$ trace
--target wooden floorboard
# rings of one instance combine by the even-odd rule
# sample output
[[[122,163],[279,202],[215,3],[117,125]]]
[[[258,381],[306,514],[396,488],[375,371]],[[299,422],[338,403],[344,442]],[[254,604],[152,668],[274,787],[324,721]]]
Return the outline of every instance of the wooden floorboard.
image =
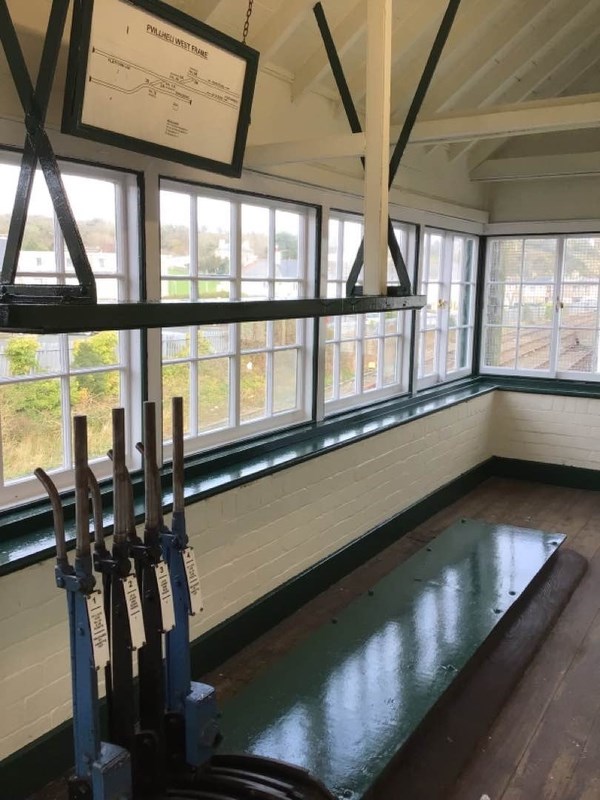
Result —
[[[353,598],[369,589],[390,571],[461,516],[568,534],[567,546],[585,555],[591,566],[558,621],[493,726],[473,753],[473,758],[449,796],[430,800],[479,800],[485,793],[493,800],[600,800],[600,701],[599,691],[600,671],[600,493],[501,478],[493,478],[417,527],[408,535],[315,598],[304,607],[203,679],[216,686],[220,699],[230,695],[263,671],[269,664],[339,613]],[[37,800],[65,797],[61,791],[52,795],[50,789],[35,796]]]
[[[600,494],[580,490],[543,487],[523,483],[520,492],[512,493],[505,483],[503,490],[513,495],[514,505],[504,521],[549,530],[565,532],[569,537],[567,544],[590,560],[589,569],[552,632],[532,662],[516,690],[459,780],[448,800],[461,800],[467,797],[479,798],[485,793],[493,800],[582,800],[599,800],[600,758],[593,758],[600,748],[599,693],[595,690],[600,674]]]

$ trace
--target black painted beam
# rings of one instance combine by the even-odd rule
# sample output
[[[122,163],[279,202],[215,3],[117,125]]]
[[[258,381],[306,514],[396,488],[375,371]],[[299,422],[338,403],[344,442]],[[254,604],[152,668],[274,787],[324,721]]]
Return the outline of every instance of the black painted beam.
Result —
[[[422,308],[426,301],[425,296],[360,296],[350,298],[248,301],[200,302],[192,303],[150,302],[82,305],[65,302],[61,304],[35,303],[0,303],[0,330],[39,333],[47,333],[156,328],[238,322],[325,317]]]
[[[44,128],[44,124],[61,45],[70,0],[53,0],[35,89],[32,83],[6,0],[0,0],[0,38],[17,93],[25,114],[26,140],[21,165],[17,194],[4,255],[0,280],[3,286],[13,287],[16,276],[17,267],[37,162],[41,165],[58,220],[80,285],[79,290],[75,297],[71,287],[61,287],[59,293],[73,299],[96,302],[95,281],[74,216],[72,212],[53,150]],[[4,300],[11,298],[8,292]]]

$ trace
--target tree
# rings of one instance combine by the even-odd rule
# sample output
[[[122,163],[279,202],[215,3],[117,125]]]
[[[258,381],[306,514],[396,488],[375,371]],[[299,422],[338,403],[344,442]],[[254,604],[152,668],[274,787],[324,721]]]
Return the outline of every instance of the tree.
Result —
[[[117,333],[113,331],[103,331],[79,341],[74,346],[72,364],[77,369],[105,366],[115,364],[117,360],[117,346],[118,342]],[[104,372],[77,376],[74,382],[76,396],[74,402],[81,401],[83,392],[93,399],[100,400],[112,398],[116,391],[119,379],[116,373]]]
[[[276,236],[276,245],[281,255],[282,259],[291,260],[297,259],[298,255],[298,240],[297,235],[286,231],[279,231]]]
[[[35,371],[37,364],[38,338],[33,335],[18,335],[10,338],[5,349],[5,354],[8,360],[11,375],[16,376],[30,374]]]

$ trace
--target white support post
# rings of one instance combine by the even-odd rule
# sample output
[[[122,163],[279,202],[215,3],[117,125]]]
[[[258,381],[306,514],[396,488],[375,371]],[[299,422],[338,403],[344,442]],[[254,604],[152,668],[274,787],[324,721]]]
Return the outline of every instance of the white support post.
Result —
[[[387,277],[387,231],[389,208],[388,178],[389,174],[391,67],[392,0],[369,0],[367,22],[367,83],[366,106],[366,159],[364,205],[365,235],[364,260],[364,294],[381,295],[386,293]]]

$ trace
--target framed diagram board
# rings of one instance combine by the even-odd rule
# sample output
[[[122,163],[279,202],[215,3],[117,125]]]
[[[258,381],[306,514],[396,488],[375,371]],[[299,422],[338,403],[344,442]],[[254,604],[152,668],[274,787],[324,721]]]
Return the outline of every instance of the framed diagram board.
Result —
[[[158,0],[75,0],[62,126],[64,132],[210,171],[236,177],[241,173],[257,71],[259,53],[251,48]]]

